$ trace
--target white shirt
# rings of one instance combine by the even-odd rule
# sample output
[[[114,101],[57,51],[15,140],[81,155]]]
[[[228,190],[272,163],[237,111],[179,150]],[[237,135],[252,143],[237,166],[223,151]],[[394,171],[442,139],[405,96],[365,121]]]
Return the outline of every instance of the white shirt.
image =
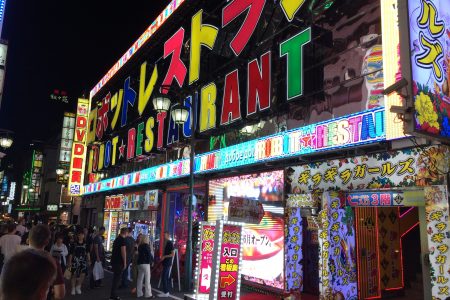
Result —
[[[55,243],[51,248],[50,252],[52,256],[56,257],[58,253],[59,255],[60,253],[63,263],[64,261],[64,265],[66,265],[66,257],[68,254],[68,250],[65,244],[61,244],[61,246],[59,246]]]
[[[10,257],[14,255],[18,250],[18,246],[20,245],[21,241],[21,237],[17,235],[13,234],[6,234],[0,238],[0,244],[1,252],[4,256],[4,262],[8,261]]]
[[[18,226],[17,224],[16,231],[20,233],[20,236],[23,236],[25,232],[28,232],[28,229],[24,226],[20,224]]]

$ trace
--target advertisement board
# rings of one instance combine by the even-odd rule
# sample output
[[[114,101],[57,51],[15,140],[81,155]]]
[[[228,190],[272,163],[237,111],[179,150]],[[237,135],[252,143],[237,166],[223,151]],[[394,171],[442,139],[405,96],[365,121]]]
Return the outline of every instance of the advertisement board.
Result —
[[[450,8],[447,0],[408,0],[408,7],[410,40],[409,42],[412,72],[412,94],[414,101],[414,123],[416,132],[446,139],[450,138],[450,37],[448,33],[450,32]]]
[[[381,39],[380,10],[378,1],[361,2],[350,9],[346,4],[334,2],[320,12],[324,14],[320,26],[301,22],[293,16],[309,15],[314,6],[309,7],[300,1],[290,3],[262,0],[249,11],[247,6],[237,2],[202,2],[197,12],[186,11],[186,17],[175,20],[165,36],[161,36],[161,46],[149,49],[148,55],[137,58],[140,68],[132,68],[105,87],[102,83],[110,79],[129,57],[122,59],[92,92],[92,109],[89,119],[90,126],[89,139],[89,174],[100,171],[159,152],[176,144],[183,137],[191,137],[193,129],[201,135],[209,136],[216,133],[230,133],[247,121],[259,120],[272,115],[273,128],[262,138],[219,153],[209,153],[196,159],[196,172],[215,171],[277,159],[379,142],[386,140],[383,88],[383,60]],[[182,125],[175,124],[169,111],[161,112],[154,109],[150,101],[157,91],[167,95],[179,88],[193,91],[183,99],[185,107],[192,108],[195,101],[198,105],[196,115],[198,122],[191,122],[193,111],[189,109],[188,121]],[[286,28],[275,38],[270,34],[269,42],[259,46],[256,40],[267,32],[266,28]],[[275,11],[282,18],[278,22],[269,16]],[[281,106],[285,112],[282,117],[275,113]],[[354,22],[347,21],[356,14],[362,16]],[[336,10],[342,11],[342,15],[332,14]],[[250,16],[240,23],[236,19]],[[236,58],[245,63],[236,64]],[[133,47],[129,55],[138,50]],[[257,48],[256,52],[244,51]],[[155,57],[163,57],[155,63]],[[167,14],[172,14],[176,5]],[[215,15],[207,19],[205,15]],[[326,57],[336,57],[332,61]],[[340,47],[333,47],[338,42]]]
[[[213,251],[215,256],[213,262],[212,277],[213,287],[210,291],[209,296],[209,300],[218,299],[225,299],[240,300],[240,289],[241,279],[240,279],[242,256],[242,249],[241,245],[242,239],[242,228],[238,223],[217,221],[216,226],[216,233]]]
[[[81,196],[83,192],[84,176],[86,157],[87,148],[86,147],[86,138],[88,126],[89,100],[85,99],[78,99],[75,130],[72,148],[72,152],[70,164],[70,168],[68,185],[69,189],[69,195],[74,196]]]
[[[216,226],[206,223],[201,222],[199,230],[200,237],[199,250],[199,254],[197,264],[197,268],[196,272],[198,280],[196,281],[197,286],[196,288],[197,294],[209,294],[212,282],[211,280],[212,272],[213,254],[215,236],[215,232]]]
[[[449,254],[450,236],[448,219],[449,221],[449,208],[448,201],[447,186],[440,185],[440,186],[425,187],[426,214],[427,218],[427,231],[429,251],[429,257],[432,286],[431,293],[433,299],[447,299],[450,293],[449,289],[450,279],[450,263]]]
[[[365,155],[308,164],[295,167],[286,168],[286,193],[291,194],[307,193],[314,190],[344,190],[387,189],[395,187],[403,187],[422,186],[442,183],[445,178],[444,174],[448,171],[449,148],[445,146],[432,146],[421,148],[416,148]]]

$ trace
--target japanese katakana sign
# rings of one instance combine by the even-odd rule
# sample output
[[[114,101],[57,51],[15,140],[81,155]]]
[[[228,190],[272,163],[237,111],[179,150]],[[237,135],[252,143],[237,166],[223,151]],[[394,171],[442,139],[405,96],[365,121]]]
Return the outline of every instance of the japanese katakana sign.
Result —
[[[447,299],[450,295],[450,248],[449,250],[450,245],[449,216],[449,211],[447,191],[447,187],[442,185],[425,188],[426,213],[427,219],[429,254],[430,267],[432,288],[431,292],[433,299]]]
[[[290,187],[288,187],[286,193],[291,194],[307,193],[314,190],[333,190],[338,189],[352,191],[352,190],[373,189],[400,187],[427,186],[435,184],[441,184],[444,180],[444,175],[448,167],[447,161],[449,152],[447,147],[443,146],[433,146],[425,148],[418,148],[389,152],[376,153],[376,154],[333,160],[290,168],[286,175],[290,183]]]
[[[357,272],[355,256],[356,250],[356,244],[354,222],[354,217],[351,209],[343,209],[342,204],[341,195],[336,192],[324,193],[324,208],[320,213],[320,219],[323,227],[319,230],[319,235],[320,255],[319,259],[320,271],[320,287],[321,295],[332,295],[332,299],[341,299],[356,300],[358,295],[357,292]]]
[[[421,133],[425,133],[450,139],[450,38],[449,34],[450,30],[450,8],[447,0],[408,0],[410,35],[410,51],[407,55],[411,57],[413,95],[415,111],[414,116],[415,130]]]
[[[303,221],[301,215],[301,208],[299,207],[287,208],[286,220],[287,230],[287,235],[285,238],[285,250],[286,260],[285,264],[286,272],[286,290],[288,291],[303,290],[303,266],[301,262],[303,259],[303,253],[302,249],[303,243]]]

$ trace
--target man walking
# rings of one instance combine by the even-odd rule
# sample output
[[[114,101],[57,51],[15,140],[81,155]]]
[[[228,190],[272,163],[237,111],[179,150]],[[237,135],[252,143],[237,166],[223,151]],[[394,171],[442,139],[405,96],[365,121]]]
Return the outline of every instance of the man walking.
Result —
[[[51,237],[51,233],[49,227],[46,225],[40,224],[33,227],[30,232],[29,237],[29,243],[31,248],[38,250],[44,251],[45,247],[49,244]],[[64,299],[65,295],[65,284],[61,266],[54,258],[56,267],[56,279],[50,287],[49,298],[47,299],[54,299],[58,300],[60,299]]]
[[[164,252],[162,258],[163,269],[162,274],[163,293],[157,296],[162,297],[168,297],[170,296],[169,292],[170,280],[170,272],[172,265],[174,254],[174,246],[171,240],[170,239],[170,234],[169,232],[165,232]]]
[[[7,229],[8,233],[0,238],[0,248],[4,258],[4,263],[6,263],[12,255],[13,256],[18,250],[18,246],[20,245],[21,241],[21,240],[20,236],[16,235],[16,226],[14,223],[11,223],[7,224]]]
[[[95,264],[95,263],[99,263],[103,264],[105,257],[103,242],[104,237],[103,236],[105,232],[105,227],[100,227],[99,231],[98,231],[97,235],[95,235],[92,242],[91,259],[92,269],[94,268]],[[101,279],[95,280],[94,281],[93,274],[92,274],[91,278],[90,283],[91,288],[96,288],[101,287]]]
[[[123,273],[127,266],[126,248],[126,244],[125,239],[128,233],[128,228],[121,228],[118,236],[115,240],[113,244],[112,254],[111,258],[111,262],[113,273],[113,279],[111,289],[110,300],[120,300],[120,297],[117,296],[117,290],[119,286],[121,279]]]
[[[133,237],[132,236],[132,229],[130,228],[126,228],[127,230],[127,234],[125,238],[126,248],[126,268],[123,273],[120,288],[128,288],[129,286],[129,279],[128,281],[129,275],[129,268],[132,261],[133,255],[135,251],[134,249],[135,245],[135,241]]]

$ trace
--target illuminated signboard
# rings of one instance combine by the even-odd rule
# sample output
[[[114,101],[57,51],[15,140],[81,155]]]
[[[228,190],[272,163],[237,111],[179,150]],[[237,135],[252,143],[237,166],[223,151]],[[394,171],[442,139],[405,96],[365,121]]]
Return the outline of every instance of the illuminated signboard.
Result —
[[[118,195],[116,196],[105,197],[105,210],[122,210],[124,197],[123,195]]]
[[[12,201],[13,201],[15,197],[16,187],[16,182],[12,182],[10,183],[9,196],[8,195],[7,200]]]
[[[86,139],[88,123],[89,100],[83,99],[79,99],[78,101],[76,121],[74,137],[72,148],[72,153],[70,165],[69,180],[68,186],[69,188],[69,195],[74,196],[78,196],[82,195],[82,191],[84,178],[85,162],[87,149],[86,146]]]
[[[61,140],[59,160],[59,164],[69,164],[70,162],[72,147],[75,128],[75,115],[70,113],[65,113],[64,115],[62,132],[61,136]]]
[[[216,235],[214,247],[214,252],[215,256],[213,261],[212,278],[212,282],[210,294],[210,299],[225,299],[240,300],[240,289],[241,281],[240,277],[241,273],[242,253],[242,228],[238,223],[218,221],[216,227]]]
[[[58,211],[58,205],[47,205],[47,211],[53,212]]]
[[[342,16],[330,18],[324,17],[320,25],[299,22],[304,14],[309,14],[312,7],[302,6],[306,2],[274,1],[261,0],[251,8],[235,0],[227,2],[203,2],[198,11],[177,20],[178,26],[168,29],[167,37],[161,37],[161,46],[150,49],[148,55],[137,58],[140,67],[131,69],[124,76],[95,95],[89,119],[89,161],[87,173],[92,174],[117,166],[128,161],[137,161],[174,145],[182,136],[191,137],[193,129],[202,135],[213,135],[217,132],[228,134],[244,121],[261,119],[265,114],[274,124],[266,135],[303,126],[300,131],[288,137],[270,137],[270,141],[258,140],[257,150],[250,159],[256,162],[274,158],[292,156],[379,141],[385,138],[384,130],[383,61],[380,24],[381,9],[378,2],[360,3],[349,11],[346,4],[334,2],[330,5],[344,12]],[[189,111],[188,121],[182,126],[174,123],[170,111],[158,112],[153,109],[151,100],[159,93],[170,93],[179,88],[192,92],[183,101],[188,108],[197,103],[196,122],[191,121],[193,112]],[[281,32],[277,39],[259,46],[256,40],[265,34],[267,27],[279,27]],[[230,163],[220,162],[222,170],[231,166],[237,155],[229,153]],[[200,165],[215,160],[215,156],[204,157]],[[362,15],[355,23],[347,20],[356,14]],[[270,17],[273,11],[282,18],[279,22]],[[274,114],[282,107],[285,114]],[[344,43],[337,47],[332,46],[338,41]],[[253,146],[248,143],[249,151],[254,151]],[[259,49],[256,53],[245,49]],[[100,179],[92,176],[92,183]],[[325,56],[337,58],[330,61]],[[235,63],[237,58],[245,63]],[[200,167],[201,172],[210,169]],[[214,19],[205,17],[214,14]],[[245,16],[244,22],[237,21]],[[163,57],[154,62],[155,57]],[[316,53],[328,53],[323,56]]]
[[[211,225],[205,222],[200,223],[199,231],[200,241],[199,245],[200,249],[199,249],[197,258],[196,275],[195,274],[197,280],[195,280],[196,288],[196,294],[209,294],[211,285],[211,275],[213,258],[213,254],[215,234],[216,225]]]
[[[381,141],[385,140],[384,127],[384,109],[378,108],[373,110],[356,114],[317,124],[310,125],[293,130],[231,146],[215,151],[196,156],[194,162],[194,172],[198,174],[254,164],[261,162],[286,158],[310,153],[318,151],[326,151]],[[123,188],[129,186],[152,183],[177,178],[189,176],[189,160],[185,159],[176,162],[165,164],[92,184],[86,186],[85,193],[89,194]]]
[[[431,293],[432,299],[446,299],[449,295],[449,289],[450,275],[448,271],[450,268],[450,260],[448,259],[450,240],[448,233],[449,206],[448,203],[447,186],[439,186],[425,187],[425,195],[427,222],[426,226],[427,230],[429,253],[429,258],[431,274]]]
[[[346,198],[346,202],[348,206],[357,207],[371,207],[369,206],[379,207],[402,206],[404,201],[404,196],[402,192],[396,192],[386,191],[384,192],[361,192],[349,193]]]
[[[410,36],[410,50],[407,55],[411,57],[412,76],[413,82],[412,82],[415,113],[414,114],[415,131],[419,133],[431,135],[437,137],[446,138],[450,138],[450,38],[449,34],[450,30],[450,7],[448,1],[444,0],[408,0]]]
[[[90,99],[113,77],[138,51],[150,38],[165,22],[181,5],[185,0],[172,0],[166,8],[161,13],[151,24],[147,29],[132,46],[116,63],[101,80],[90,92]],[[5,0],[1,2],[5,2]]]

